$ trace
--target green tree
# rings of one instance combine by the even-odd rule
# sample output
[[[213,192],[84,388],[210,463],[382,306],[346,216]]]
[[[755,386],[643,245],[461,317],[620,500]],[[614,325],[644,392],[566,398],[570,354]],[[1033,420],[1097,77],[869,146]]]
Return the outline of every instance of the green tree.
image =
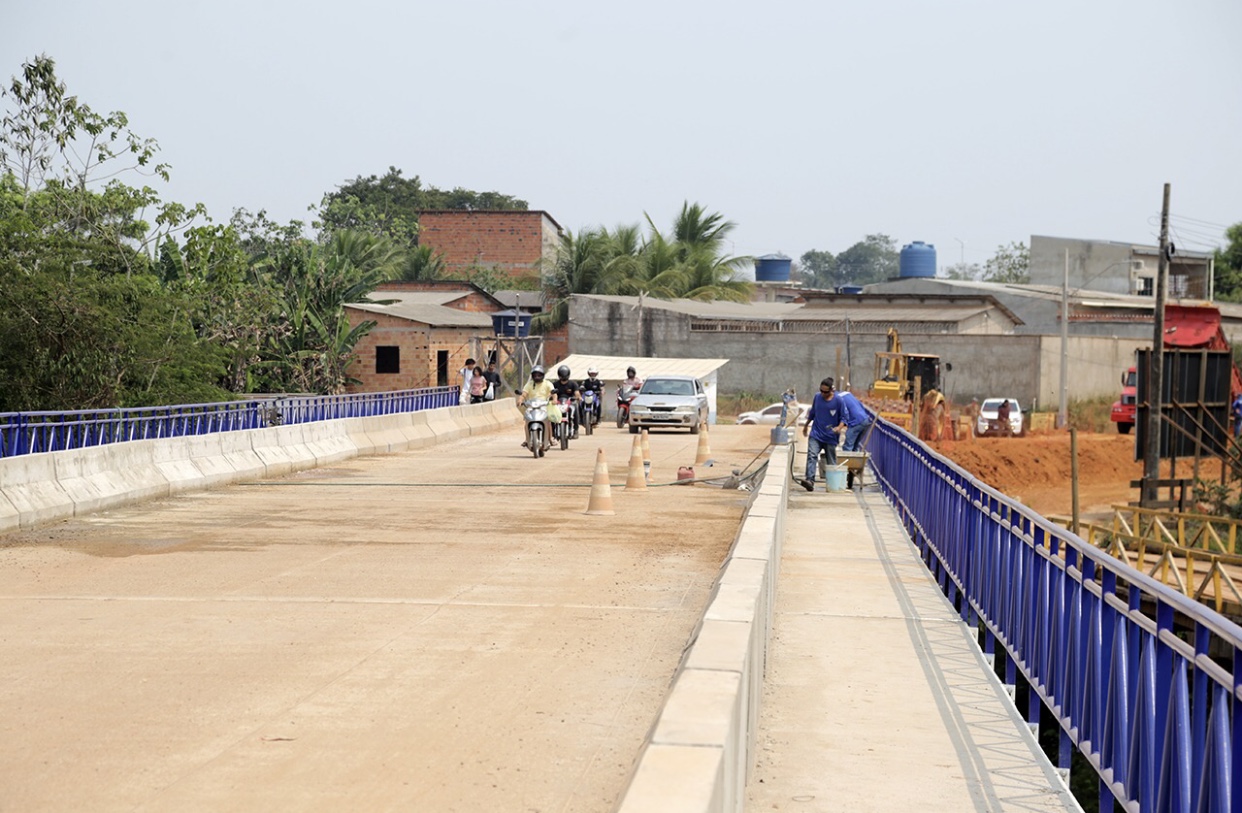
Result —
[[[674,221],[671,235],[680,274],[678,296],[690,299],[748,301],[753,285],[741,276],[742,269],[751,263],[750,258],[729,256],[724,253],[724,248],[730,234],[736,226],[718,213],[707,212],[699,203],[685,203]]]
[[[338,230],[358,231],[391,238],[400,246],[411,247],[416,244],[418,231],[418,211],[436,209],[527,210],[527,201],[497,192],[477,192],[459,187],[446,191],[431,187],[424,187],[419,176],[404,178],[400,169],[391,166],[384,175],[359,176],[322,197],[314,225],[320,231],[321,239]]]
[[[1016,284],[1026,284],[1030,282],[1030,251],[1024,243],[1016,242],[998,247],[994,255],[984,263],[982,280],[990,282]]]
[[[561,236],[556,257],[550,273],[545,278],[545,308],[534,320],[534,328],[545,332],[565,324],[568,319],[569,298],[574,294],[604,294],[613,292],[615,281],[606,271],[612,247],[603,231],[586,228],[576,234],[568,229]]]
[[[255,366],[261,362],[263,348],[272,344],[288,328],[279,318],[281,301],[274,286],[258,272],[234,226],[211,225],[189,229],[183,246],[169,240],[161,247],[160,268],[162,277],[170,290],[184,294],[190,305],[189,314],[198,339],[219,347],[225,362],[219,386],[235,393],[252,392],[256,384]]]
[[[961,280],[972,281],[981,279],[983,275],[983,268],[977,264],[960,262],[948,266],[941,270],[944,278],[952,280]]]
[[[387,238],[351,231],[338,231],[324,245],[304,240],[278,245],[260,265],[279,293],[281,320],[288,325],[286,331],[271,337],[257,366],[267,372],[261,384],[266,391],[289,391],[338,394],[349,384],[358,382],[347,374],[356,343],[376,324],[369,320],[351,327],[344,307],[346,303],[368,302],[367,296],[380,282],[395,278],[405,257]]]
[[[808,287],[821,288],[834,288],[841,284],[839,277],[839,266],[837,257],[830,252],[812,249],[802,255],[799,261],[802,283]]]
[[[123,113],[99,114],[67,92],[51,60],[43,55],[24,64],[22,72],[0,91],[5,107],[0,122],[0,350],[0,372],[7,384],[0,395],[0,410],[61,409],[155,404],[180,393],[183,400],[217,400],[225,394],[215,386],[223,366],[220,349],[196,337],[191,314],[193,305],[179,292],[165,290],[155,268],[171,273],[175,265],[163,246],[203,208],[161,202],[154,189],[124,185],[119,176],[136,174],[167,179],[167,167],[153,163],[158,144],[133,134]]]
[[[405,281],[427,280],[436,279],[442,277],[445,271],[445,266],[442,253],[437,252],[430,246],[415,246],[406,253],[406,257],[398,278]]]
[[[67,93],[66,85],[56,77],[54,60],[41,55],[24,64],[22,70],[0,94],[7,107],[0,121],[0,173],[14,176],[21,211],[43,230],[53,229],[61,239],[44,245],[56,252],[65,238],[89,242],[93,247],[92,263],[96,271],[121,270],[128,274],[145,271],[150,257],[167,235],[186,227],[194,217],[205,213],[203,207],[162,202],[151,186],[133,187],[121,183],[117,176],[132,174],[168,181],[169,166],[154,161],[160,147],[154,139],[142,138],[130,130],[127,116],[119,110],[103,115]],[[146,212],[155,213],[151,222],[144,219]]]
[[[564,324],[568,317],[568,301],[573,294],[646,295],[664,299],[681,298],[748,301],[754,285],[740,275],[740,270],[750,264],[750,258],[728,256],[723,252],[734,224],[696,203],[685,203],[675,219],[668,235],[662,234],[648,215],[645,237],[638,226],[624,225],[612,229],[589,229],[564,235],[545,287],[546,310],[535,321],[536,328],[546,331]]]
[[[899,272],[899,254],[894,239],[885,234],[869,234],[861,241],[848,248],[837,256],[837,278],[840,284],[862,285],[883,281],[897,276]]]
[[[1214,253],[1215,261],[1215,280],[1214,284],[1216,297],[1222,301],[1238,302],[1242,301],[1242,221],[1231,226],[1225,231],[1226,245],[1222,248],[1217,248]]]

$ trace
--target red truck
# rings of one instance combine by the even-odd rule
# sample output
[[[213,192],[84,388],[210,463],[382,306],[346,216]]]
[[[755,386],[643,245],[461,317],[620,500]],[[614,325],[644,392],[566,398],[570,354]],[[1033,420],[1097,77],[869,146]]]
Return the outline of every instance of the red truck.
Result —
[[[1220,313],[1216,307],[1208,306],[1165,305],[1165,331],[1164,346],[1193,349],[1232,350],[1222,328]],[[1136,417],[1137,393],[1137,370],[1132,365],[1121,376],[1122,390],[1120,399],[1112,404],[1110,418],[1117,426],[1119,434],[1128,434],[1133,427]],[[1232,368],[1230,394],[1231,400],[1242,392],[1242,375],[1235,364]]]
[[[1121,375],[1122,389],[1120,399],[1112,404],[1110,419],[1116,423],[1119,434],[1128,434],[1133,427],[1136,419],[1137,389],[1137,368],[1132,366]]]

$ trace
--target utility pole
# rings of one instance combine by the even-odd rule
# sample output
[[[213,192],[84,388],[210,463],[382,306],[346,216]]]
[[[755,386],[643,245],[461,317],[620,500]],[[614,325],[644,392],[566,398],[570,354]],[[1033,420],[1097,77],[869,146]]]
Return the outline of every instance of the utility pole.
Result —
[[[843,392],[850,387],[852,371],[851,336],[850,327],[850,320],[848,316],[845,319],[846,349],[846,361]]]
[[[1158,498],[1160,436],[1162,428],[1163,348],[1169,255],[1168,226],[1170,202],[1170,184],[1165,183],[1163,189],[1158,268],[1154,320],[1153,344],[1146,396],[1149,408],[1147,419],[1146,446],[1144,450],[1144,483],[1140,501],[1144,506]]]
[[[1068,423],[1068,321],[1069,317],[1068,294],[1069,268],[1069,252],[1066,248],[1065,253],[1061,309],[1061,351],[1059,385],[1060,390],[1059,409],[1057,419],[1057,428],[1064,428]]]
[[[643,321],[644,291],[640,290],[638,295],[637,316],[636,346],[635,351],[635,357],[643,357],[642,347]]]

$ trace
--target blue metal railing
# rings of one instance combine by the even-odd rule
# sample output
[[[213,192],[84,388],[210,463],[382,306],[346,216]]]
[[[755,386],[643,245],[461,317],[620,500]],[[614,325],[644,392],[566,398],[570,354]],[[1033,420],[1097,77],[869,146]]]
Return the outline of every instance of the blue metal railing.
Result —
[[[138,440],[188,436],[306,422],[410,412],[457,405],[460,391],[458,387],[437,387],[412,390],[327,396],[284,396],[233,402],[121,409],[38,412],[0,413],[0,458],[34,453],[61,451]]]
[[[1242,690],[1242,628],[1095,548],[975,478],[894,425],[878,420],[867,444],[881,485],[944,591],[970,626],[983,622],[985,651],[1003,660],[1006,684],[1013,685],[1018,671],[1031,686],[1026,720],[1038,726],[1041,701],[1060,723],[1059,767],[1067,771],[1075,747],[1099,773],[1100,811],[1111,810],[1114,798],[1130,811],[1242,811],[1242,793],[1232,789],[1242,775],[1242,715],[1238,714]]]

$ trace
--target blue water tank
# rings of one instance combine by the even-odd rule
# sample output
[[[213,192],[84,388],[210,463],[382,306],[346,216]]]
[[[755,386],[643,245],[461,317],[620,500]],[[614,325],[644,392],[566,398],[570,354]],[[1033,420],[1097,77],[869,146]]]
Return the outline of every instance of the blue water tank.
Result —
[[[531,314],[525,313],[518,310],[506,310],[490,314],[495,335],[503,337],[513,337],[524,338],[530,335]]]
[[[900,277],[905,278],[909,277],[926,278],[935,277],[937,267],[935,246],[921,241],[916,241],[901,248],[899,261]]]
[[[756,282],[789,282],[791,275],[791,258],[778,253],[757,257],[754,261]]]
[[[837,287],[836,292],[843,295],[857,295],[863,293],[863,286],[859,285],[843,285]]]

